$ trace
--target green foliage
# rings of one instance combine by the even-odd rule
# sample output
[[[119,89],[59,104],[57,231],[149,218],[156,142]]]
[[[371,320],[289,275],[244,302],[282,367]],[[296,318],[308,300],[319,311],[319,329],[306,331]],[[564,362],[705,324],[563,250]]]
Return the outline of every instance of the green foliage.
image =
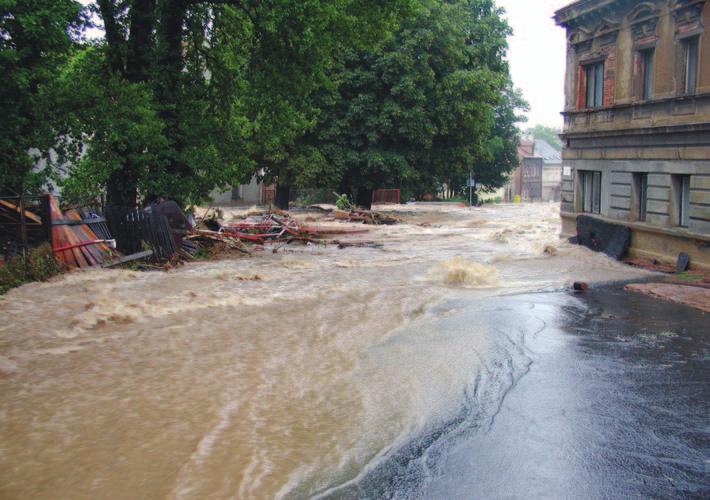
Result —
[[[235,16],[235,7],[221,6],[211,9],[209,3],[196,3],[173,0],[130,2],[99,0],[95,9],[104,22],[107,37],[96,46],[83,47],[75,53],[63,72],[60,87],[64,108],[70,111],[66,127],[72,140],[86,146],[85,151],[72,151],[70,177],[65,183],[66,193],[75,198],[106,194],[109,203],[129,205],[158,196],[167,196],[188,204],[201,202],[211,190],[245,179],[253,167],[247,160],[245,139],[251,131],[239,95],[244,92],[245,50],[250,32],[244,28],[224,33],[224,23],[244,25],[244,16]]]
[[[702,282],[706,277],[702,274],[695,274],[686,270],[685,272],[675,274],[675,277],[680,280],[692,282]]]
[[[559,137],[562,131],[558,128],[554,128],[541,125],[537,125],[526,130],[526,134],[531,136],[537,140],[544,140],[554,148],[560,152],[562,148],[562,143]]]
[[[293,155],[289,150],[314,124],[319,111],[311,105],[310,96],[319,89],[334,88],[327,72],[334,63],[333,50],[347,40],[351,46],[362,46],[380,38],[412,0],[365,1],[346,0],[330,1],[317,0],[264,2],[252,0],[242,2],[165,0],[132,1],[98,0],[94,10],[102,19],[107,35],[99,46],[80,49],[64,71],[60,86],[65,109],[72,110],[66,127],[73,142],[63,145],[61,160],[71,159],[70,178],[64,182],[65,193],[76,199],[106,194],[110,203],[128,204],[158,195],[171,197],[188,204],[202,202],[212,189],[247,180],[260,167],[267,179],[292,180],[309,184],[328,173],[328,166],[318,148],[300,147]],[[78,142],[86,145],[86,151],[77,151]]]
[[[336,207],[340,210],[351,210],[355,208],[354,204],[348,194],[339,194],[337,198],[335,203]]]
[[[363,49],[384,40],[402,17],[413,8],[414,0],[359,1],[351,0],[326,1],[320,0],[305,0],[298,2],[283,1],[269,6],[256,2],[254,28],[259,35],[246,77],[248,81],[248,113],[253,126],[253,133],[250,138],[251,158],[264,170],[265,180],[287,186],[321,187],[337,184],[340,174],[323,150],[316,131],[324,109],[336,94],[340,77],[338,70],[343,51]]]
[[[59,106],[67,110],[63,116],[63,126],[67,134],[59,139],[55,148],[61,153],[58,157],[59,161],[68,161],[68,167],[54,166],[57,183],[62,186],[63,197],[68,201],[78,203],[90,202],[102,196],[111,174],[121,172],[128,160],[138,172],[139,184],[145,191],[151,188],[159,189],[152,174],[164,159],[167,142],[163,132],[164,124],[160,119],[149,88],[145,84],[127,82],[108,71],[105,65],[105,47],[89,46],[76,51],[60,73],[56,85]]]
[[[341,84],[336,95],[325,109],[319,122],[316,143],[331,165],[331,176],[339,175],[344,189],[396,186],[417,194],[439,190],[442,185],[456,183],[464,186],[469,171],[474,170],[487,186],[500,185],[505,182],[505,172],[514,169],[517,160],[508,153],[516,150],[518,140],[515,110],[524,104],[511,87],[507,65],[504,60],[509,29],[492,0],[460,0],[452,2],[429,1],[423,3],[416,16],[403,20],[398,30],[383,44],[367,51],[344,50],[343,66],[335,77]]]
[[[33,166],[52,146],[56,136],[51,124],[58,111],[49,88],[57,70],[65,59],[73,38],[78,37],[81,18],[81,5],[75,0],[0,0],[0,72],[3,76],[0,92],[0,115],[2,119],[2,130],[0,134],[0,193],[13,194],[37,190],[44,184],[44,171],[33,172]]]
[[[309,188],[305,189],[297,189],[297,197],[294,203],[295,206],[300,207],[306,207],[310,205],[325,203],[332,203],[336,199],[338,195],[328,188]]]
[[[0,67],[11,79],[0,91],[7,125],[0,139],[0,187],[8,190],[40,185],[44,177],[29,173],[34,160],[27,153],[32,147],[43,153],[65,197],[79,203],[106,196],[108,203],[131,205],[155,196],[168,196],[188,205],[202,202],[214,188],[246,181],[256,172],[267,182],[276,182],[284,194],[290,185],[305,187],[339,186],[341,192],[391,186],[401,187],[405,193],[437,192],[445,185],[452,191],[461,191],[471,169],[484,187],[500,186],[516,161],[518,109],[525,105],[511,86],[505,55],[510,30],[492,0],[279,0],[273,1],[97,0],[90,8],[104,24],[105,38],[93,44],[78,40],[77,30],[88,23],[77,2],[70,0],[0,0],[5,12],[0,29]],[[53,147],[57,156],[46,154]]]
[[[525,121],[524,117],[517,114],[518,110],[527,110],[527,104],[522,98],[521,94],[508,82],[501,95],[501,100],[494,109],[495,115],[494,125],[486,141],[485,154],[477,161],[473,170],[477,186],[487,190],[491,190],[502,186],[508,181],[508,174],[518,166],[517,148],[519,144],[519,132],[515,122]],[[465,185],[466,177],[459,179],[459,185]]]
[[[47,243],[28,252],[26,257],[22,255],[10,258],[4,264],[0,264],[0,295],[4,294],[10,289],[32,281],[44,281],[63,272],[63,268],[54,255],[51,248]]]
[[[196,260],[209,260],[212,258],[212,254],[210,253],[209,249],[204,247],[201,247],[197,249],[197,251],[193,254],[193,258]]]

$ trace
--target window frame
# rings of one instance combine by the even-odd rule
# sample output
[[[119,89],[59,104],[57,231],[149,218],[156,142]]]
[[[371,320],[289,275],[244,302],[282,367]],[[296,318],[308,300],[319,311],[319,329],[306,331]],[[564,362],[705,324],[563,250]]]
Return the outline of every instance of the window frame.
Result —
[[[694,35],[682,39],[683,85],[683,93],[687,95],[692,95],[697,92],[697,88],[699,73],[699,67],[700,35]]]
[[[685,174],[672,174],[671,179],[674,214],[673,224],[682,228],[688,228],[690,221],[690,193],[691,175]]]
[[[602,179],[602,175],[601,171],[581,170],[579,172],[580,191],[582,199],[581,204],[582,213],[601,214],[601,201]]]
[[[645,172],[633,173],[634,178],[633,180],[634,186],[636,218],[640,222],[645,222],[647,217],[648,193],[648,173]]]
[[[648,48],[638,49],[640,69],[640,98],[645,101],[652,99],[653,95],[654,77],[653,79],[654,65],[655,47],[646,47]]]
[[[583,64],[585,82],[584,95],[585,108],[590,109],[600,108],[604,106],[605,76],[605,62],[603,60]]]

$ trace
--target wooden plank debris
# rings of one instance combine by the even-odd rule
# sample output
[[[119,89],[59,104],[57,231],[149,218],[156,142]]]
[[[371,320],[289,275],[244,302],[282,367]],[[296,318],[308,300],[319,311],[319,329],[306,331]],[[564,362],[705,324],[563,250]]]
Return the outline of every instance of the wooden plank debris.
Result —
[[[153,255],[153,250],[146,250],[129,255],[123,256],[116,260],[103,264],[102,267],[107,268],[111,268],[119,265],[138,260],[147,258]]]
[[[105,241],[99,238],[87,225],[82,223],[81,215],[75,210],[69,210],[64,214],[59,207],[57,200],[52,196],[48,194],[50,216],[51,222],[69,220],[75,223],[70,225],[62,224],[51,224],[52,248],[57,257],[67,268],[82,268],[100,265],[105,260],[113,255],[112,250]]]
[[[11,210],[24,215],[24,217],[36,223],[42,224],[41,218],[35,214],[30,211],[25,209],[21,211],[20,207],[14,204],[7,200],[0,199],[0,205]]]

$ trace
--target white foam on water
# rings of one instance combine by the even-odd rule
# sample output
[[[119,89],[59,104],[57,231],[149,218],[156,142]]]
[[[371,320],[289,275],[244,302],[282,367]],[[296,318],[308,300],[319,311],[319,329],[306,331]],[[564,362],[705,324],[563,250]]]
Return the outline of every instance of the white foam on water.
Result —
[[[428,277],[433,281],[438,282],[448,285],[475,288],[496,287],[499,283],[497,269],[492,266],[471,261],[458,257],[454,258],[438,262],[432,269]]]

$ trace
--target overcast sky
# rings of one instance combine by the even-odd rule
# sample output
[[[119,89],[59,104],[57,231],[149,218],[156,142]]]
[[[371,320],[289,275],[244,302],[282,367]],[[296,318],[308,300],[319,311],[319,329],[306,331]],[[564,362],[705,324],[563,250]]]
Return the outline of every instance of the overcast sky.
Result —
[[[563,120],[559,112],[563,109],[564,95],[563,91],[564,83],[566,40],[564,30],[556,26],[552,18],[556,10],[569,4],[573,0],[496,0],[497,4],[506,9],[508,21],[515,33],[509,43],[509,57],[514,84],[521,89],[531,108],[527,124],[521,124],[522,129],[539,124],[561,128]]]

